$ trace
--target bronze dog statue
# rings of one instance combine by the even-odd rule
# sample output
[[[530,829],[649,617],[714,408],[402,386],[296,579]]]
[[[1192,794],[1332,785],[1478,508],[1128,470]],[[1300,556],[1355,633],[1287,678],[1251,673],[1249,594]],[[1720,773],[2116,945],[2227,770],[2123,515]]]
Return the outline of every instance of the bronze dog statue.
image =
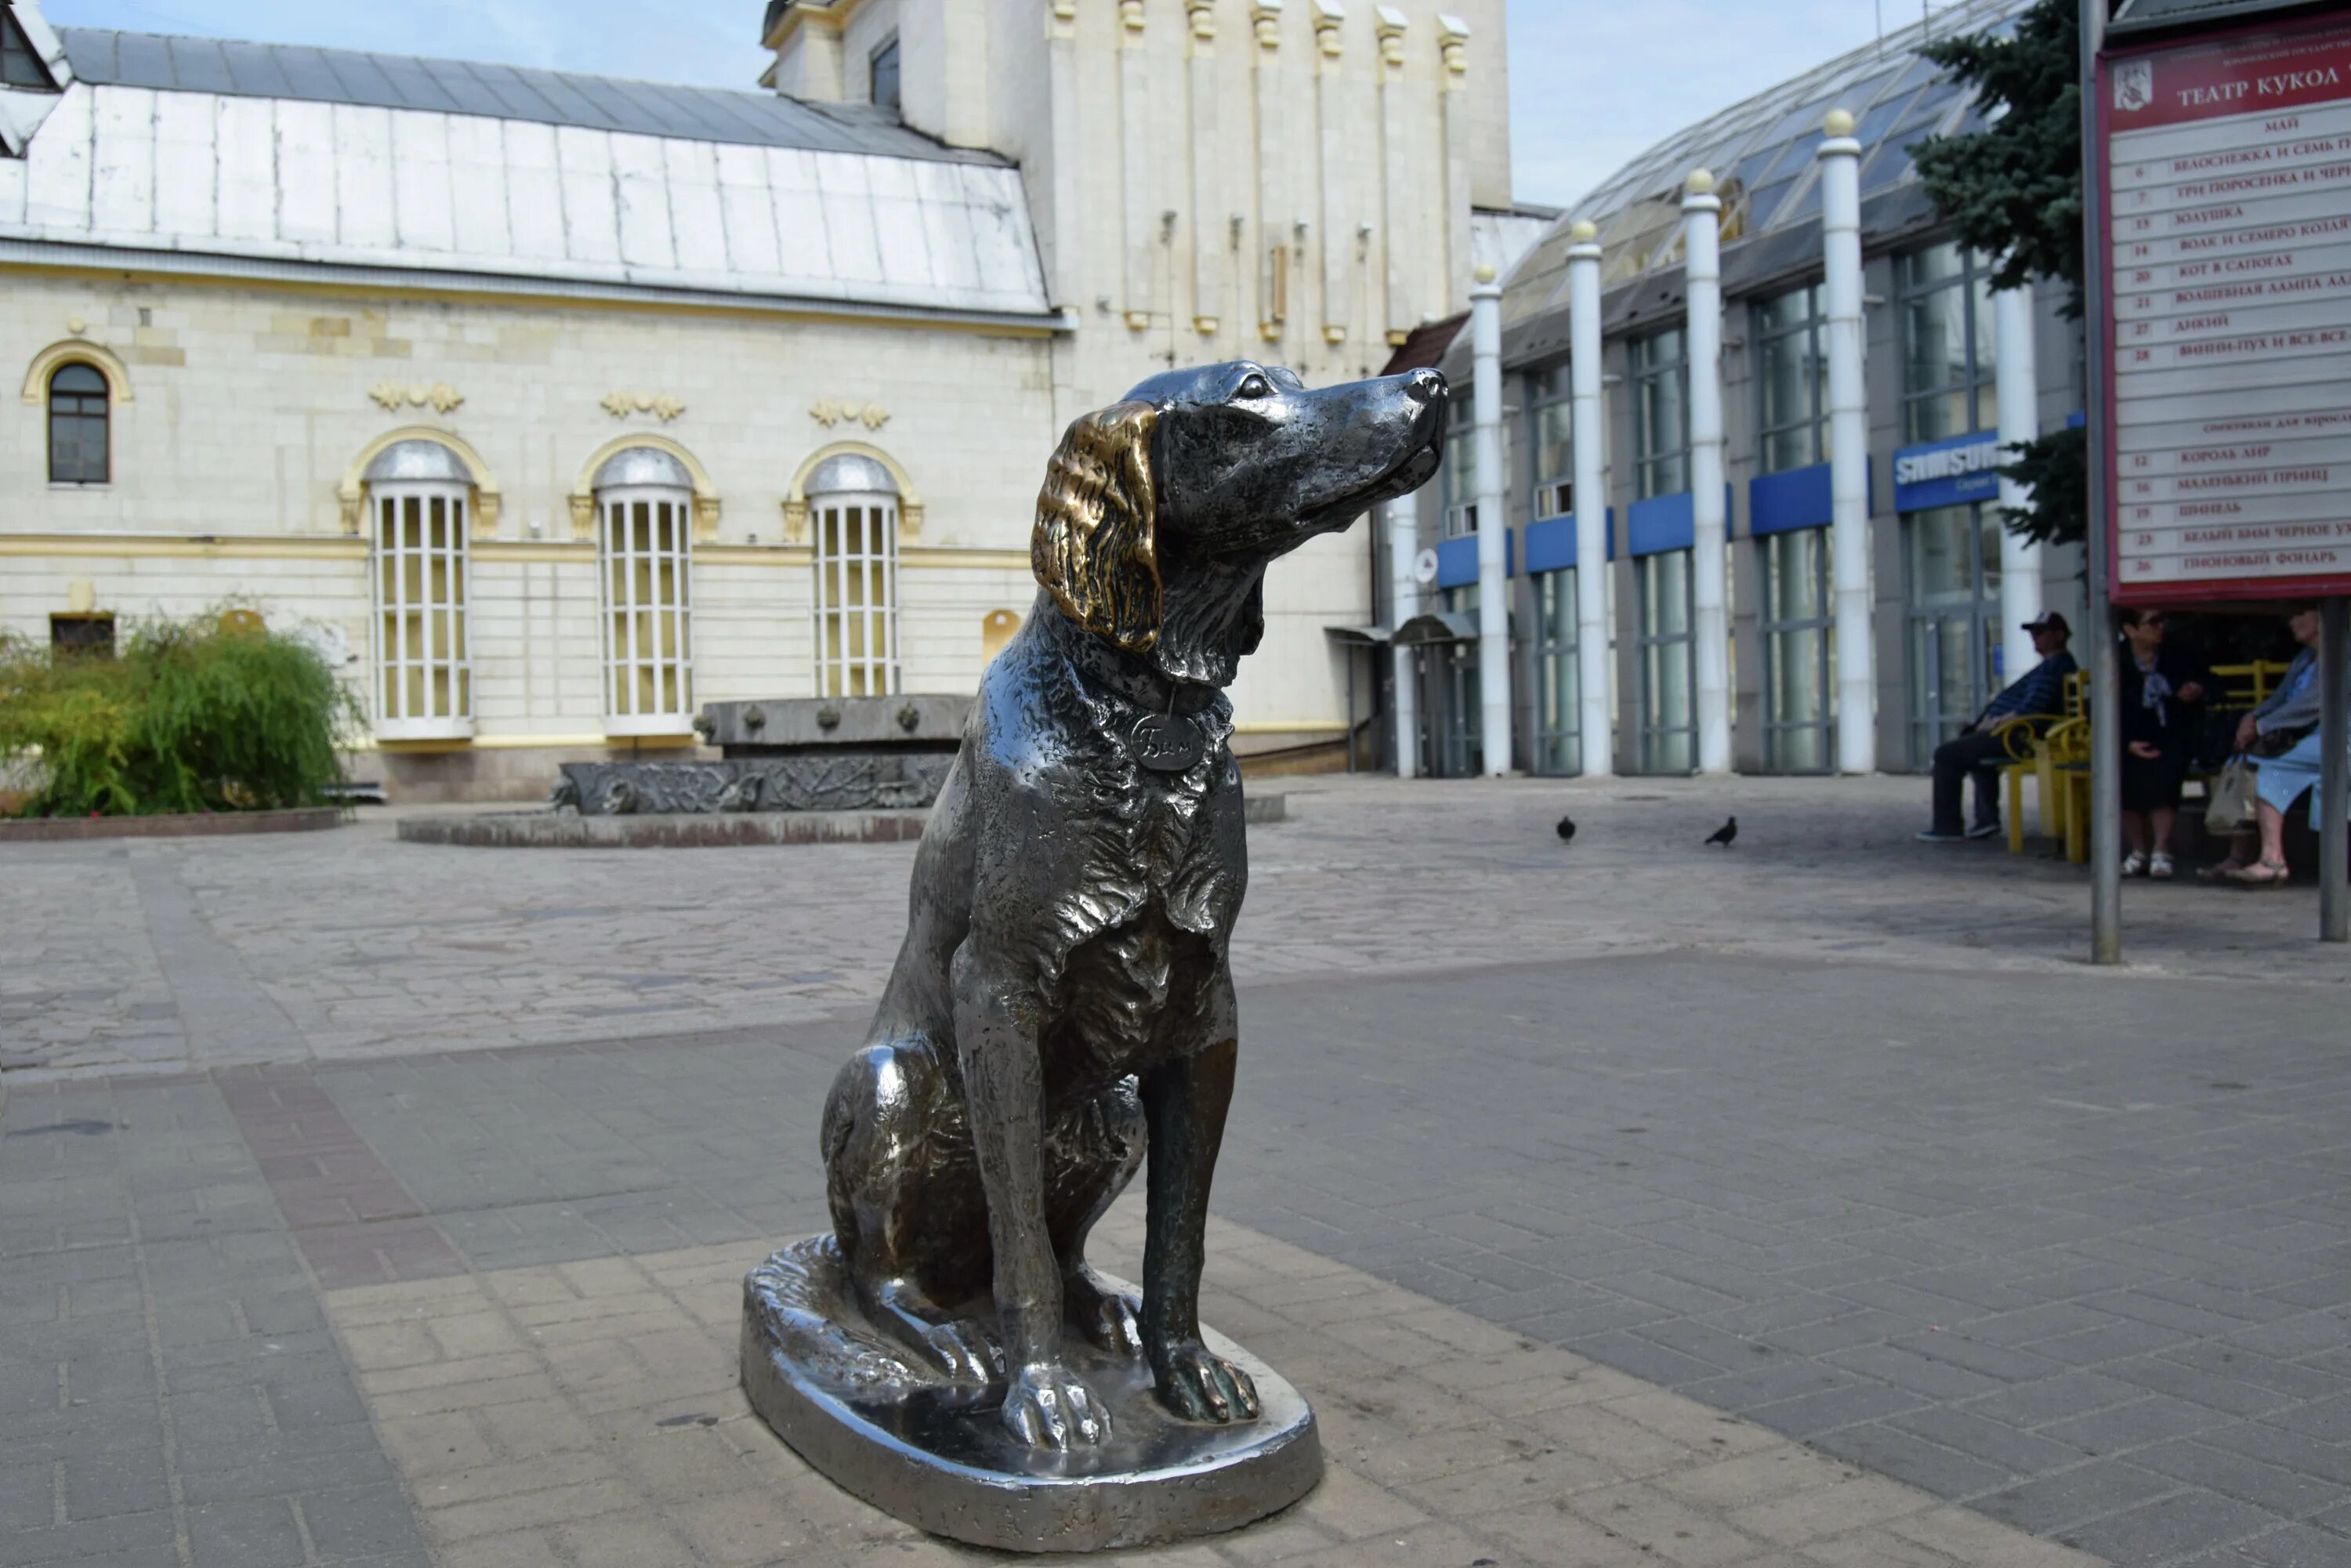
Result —
[[[1236,1009],[1228,946],[1247,883],[1242,797],[1225,686],[1263,634],[1262,575],[1273,559],[1427,481],[1438,465],[1448,392],[1430,370],[1311,392],[1290,371],[1242,362],[1156,375],[1064,434],[1040,497],[1031,553],[1042,591],[1026,624],[992,663],[922,841],[912,880],[910,927],[866,1044],[838,1075],[822,1118],[830,1205],[852,1287],[868,1317],[951,1378],[1002,1386],[1002,1422],[1026,1445],[1063,1449],[1108,1438],[1108,1409],[1064,1364],[1063,1334],[1075,1332],[1110,1353],[1147,1356],[1161,1402],[1181,1418],[1225,1424],[1258,1415],[1251,1380],[1203,1345],[1196,1312],[1208,1195],[1237,1068]],[[1139,1304],[1108,1287],[1083,1259],[1088,1236],[1149,1150],[1145,1275]]]

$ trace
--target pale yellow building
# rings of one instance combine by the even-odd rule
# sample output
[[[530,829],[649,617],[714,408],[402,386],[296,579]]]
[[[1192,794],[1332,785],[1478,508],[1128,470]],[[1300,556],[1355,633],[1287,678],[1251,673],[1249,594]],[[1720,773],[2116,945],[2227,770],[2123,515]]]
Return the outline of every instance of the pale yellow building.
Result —
[[[538,796],[559,759],[692,743],[691,716],[705,700],[833,693],[965,691],[1033,594],[1025,546],[1041,465],[1062,424],[1166,365],[1255,356],[1322,382],[1374,373],[1403,332],[1459,308],[1476,253],[1502,263],[1532,224],[1509,213],[1500,0],[1458,8],[1317,0],[796,0],[746,17],[776,55],[762,92],[664,87],[495,66],[48,27],[35,0],[5,0],[11,47],[0,104],[0,362],[22,377],[15,415],[0,415],[0,625],[35,638],[242,597],[275,625],[308,628],[363,696],[371,731],[360,771],[412,798]],[[1236,690],[1245,749],[1330,747],[1346,727],[1346,672],[1323,629],[1371,618],[1371,541],[1361,528],[1278,564],[1268,581],[1268,639]]]

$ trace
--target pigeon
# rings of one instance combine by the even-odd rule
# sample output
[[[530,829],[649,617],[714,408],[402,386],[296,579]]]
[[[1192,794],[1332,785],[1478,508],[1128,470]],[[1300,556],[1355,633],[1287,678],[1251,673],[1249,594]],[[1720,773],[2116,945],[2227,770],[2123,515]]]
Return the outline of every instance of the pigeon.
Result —
[[[1557,837],[1563,842],[1572,841],[1577,831],[1576,825],[1571,818],[1563,816],[1559,821],[1556,827]]]
[[[1738,833],[1737,819],[1733,816],[1719,830],[1705,841],[1709,845],[1719,844],[1728,849],[1734,843]]]

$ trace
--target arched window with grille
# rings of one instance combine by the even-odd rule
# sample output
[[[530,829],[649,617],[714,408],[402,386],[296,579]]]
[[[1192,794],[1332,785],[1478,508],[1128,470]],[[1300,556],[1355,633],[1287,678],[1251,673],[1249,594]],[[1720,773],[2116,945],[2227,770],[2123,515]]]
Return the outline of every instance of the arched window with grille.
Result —
[[[828,696],[887,695],[899,691],[897,568],[900,495],[894,477],[883,464],[862,455],[843,453],[820,462],[804,486],[814,556],[814,621],[817,694]]]
[[[371,522],[377,679],[376,734],[386,740],[470,737],[473,723],[466,613],[469,530],[473,477],[461,459],[446,446],[427,439],[398,441],[377,456],[365,470],[366,512]]]
[[[694,500],[691,476],[675,456],[654,447],[629,447],[601,465],[591,482],[598,518],[606,733],[614,736],[673,735],[690,729],[693,710],[690,606],[690,528]]]
[[[110,382],[99,369],[86,362],[69,361],[59,366],[48,379],[49,480],[52,484],[104,485],[110,481]]]

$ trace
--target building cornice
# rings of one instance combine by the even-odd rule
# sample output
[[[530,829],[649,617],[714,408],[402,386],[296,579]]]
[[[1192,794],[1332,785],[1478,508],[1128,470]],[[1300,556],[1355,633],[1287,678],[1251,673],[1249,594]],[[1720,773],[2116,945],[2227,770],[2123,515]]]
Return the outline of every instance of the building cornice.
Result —
[[[225,287],[295,290],[396,298],[426,297],[457,302],[556,308],[678,313],[971,332],[1002,336],[1047,337],[1077,329],[1073,312],[992,311],[789,295],[755,295],[481,273],[292,261],[188,252],[0,238],[0,272],[99,279],[111,282],[168,282]]]

